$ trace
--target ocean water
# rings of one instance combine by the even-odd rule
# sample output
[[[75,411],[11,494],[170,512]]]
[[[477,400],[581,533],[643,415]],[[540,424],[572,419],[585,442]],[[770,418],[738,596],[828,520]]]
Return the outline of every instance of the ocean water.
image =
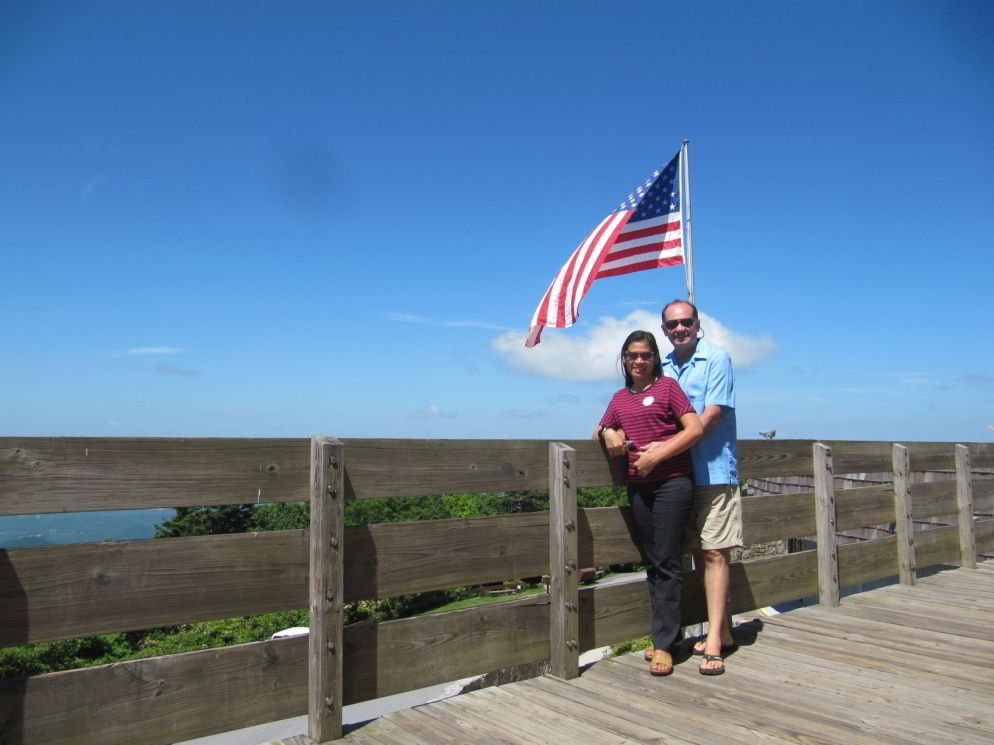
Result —
[[[155,525],[171,518],[175,511],[167,509],[122,510],[91,512],[6,516],[0,517],[0,548],[8,548],[92,542],[142,539],[154,537]]]

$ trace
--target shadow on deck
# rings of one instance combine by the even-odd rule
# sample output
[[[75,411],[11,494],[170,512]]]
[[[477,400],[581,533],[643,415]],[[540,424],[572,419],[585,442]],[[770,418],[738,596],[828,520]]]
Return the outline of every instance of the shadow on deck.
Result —
[[[838,608],[810,607],[773,617],[754,618],[742,627],[743,643],[728,658],[728,673],[715,678],[698,675],[696,659],[678,655],[675,673],[667,678],[650,678],[640,653],[598,662],[573,681],[544,677],[483,690],[381,717],[356,729],[339,741],[360,745],[497,745],[552,743],[660,743],[714,745],[721,743],[794,743],[817,744],[958,742],[985,745],[994,742],[994,623],[994,560],[973,569],[953,569],[920,579],[915,587],[896,585],[845,598]]]

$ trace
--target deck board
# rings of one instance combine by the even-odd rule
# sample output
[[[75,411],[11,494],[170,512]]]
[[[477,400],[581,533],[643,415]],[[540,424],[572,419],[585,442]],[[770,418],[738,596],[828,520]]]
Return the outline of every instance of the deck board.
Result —
[[[838,608],[815,606],[776,616],[754,618],[739,630],[753,632],[727,660],[727,674],[710,678],[697,674],[697,658],[678,655],[674,675],[653,679],[639,653],[603,660],[572,681],[545,677],[482,690],[386,716],[362,726],[341,740],[356,745],[406,745],[476,743],[483,745],[537,745],[541,743],[589,743],[593,745],[752,745],[922,745],[943,742],[983,745],[994,741],[994,722],[989,705],[994,697],[994,563],[989,559],[975,570],[951,569],[920,579],[914,587],[892,586],[844,598]]]

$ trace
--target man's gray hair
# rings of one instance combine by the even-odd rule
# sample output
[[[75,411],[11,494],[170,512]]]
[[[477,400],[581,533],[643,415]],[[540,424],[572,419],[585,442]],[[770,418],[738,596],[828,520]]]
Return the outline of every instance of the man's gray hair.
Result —
[[[664,306],[661,313],[661,318],[665,321],[665,313],[669,307],[675,304],[684,304],[688,306],[692,309],[692,316],[694,319],[698,319],[698,311],[695,305],[688,300],[678,299],[674,299]]]

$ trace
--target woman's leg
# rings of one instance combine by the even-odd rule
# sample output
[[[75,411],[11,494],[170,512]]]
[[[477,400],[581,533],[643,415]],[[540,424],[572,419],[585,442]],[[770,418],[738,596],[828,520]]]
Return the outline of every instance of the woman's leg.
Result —
[[[687,477],[676,477],[665,481],[648,484],[632,484],[629,488],[633,514],[642,542],[642,550],[648,563],[647,573],[652,611],[652,635],[654,648],[668,651],[676,641],[680,632],[682,576],[681,550],[684,531],[692,501],[692,483]]]

